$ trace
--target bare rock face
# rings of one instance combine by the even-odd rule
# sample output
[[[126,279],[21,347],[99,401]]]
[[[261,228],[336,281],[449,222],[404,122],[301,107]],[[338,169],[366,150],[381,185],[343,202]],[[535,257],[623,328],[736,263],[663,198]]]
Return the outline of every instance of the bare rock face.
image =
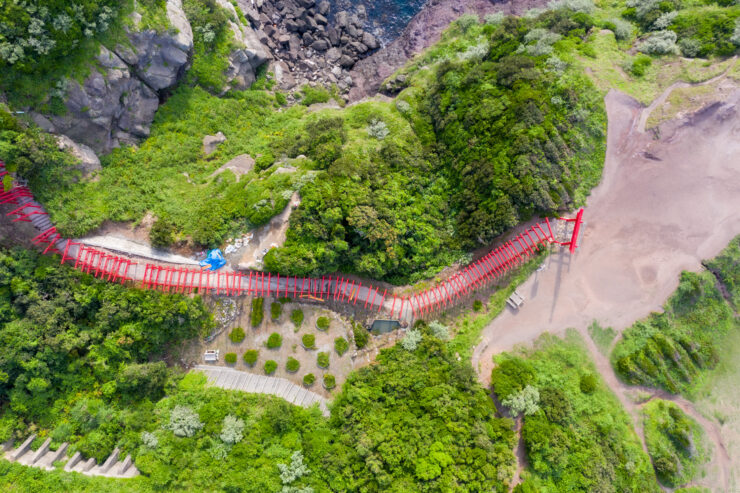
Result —
[[[207,156],[213,153],[219,145],[227,140],[224,134],[220,131],[215,135],[206,135],[203,139],[203,153]]]
[[[188,66],[193,47],[193,37],[191,28],[182,9],[181,0],[167,0],[167,17],[172,27],[171,32],[161,33],[151,30],[128,32],[130,45],[117,47],[113,52],[101,46],[97,61],[97,66],[91,70],[91,75],[81,83],[69,79],[66,100],[67,111],[65,115],[47,115],[49,131],[66,135],[76,142],[82,143],[99,153],[105,153],[123,143],[134,143],[149,136],[149,129],[162,96],[179,82]]]
[[[78,168],[82,172],[83,178],[87,177],[93,173],[101,169],[101,166],[99,158],[91,148],[83,144],[78,144],[65,135],[62,135],[57,138],[58,145],[60,149],[66,149],[81,162]]]

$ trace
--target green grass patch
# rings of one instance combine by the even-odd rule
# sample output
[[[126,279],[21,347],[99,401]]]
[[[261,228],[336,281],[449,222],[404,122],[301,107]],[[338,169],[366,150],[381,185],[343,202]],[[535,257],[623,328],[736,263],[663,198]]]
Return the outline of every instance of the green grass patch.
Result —
[[[630,491],[659,492],[660,490],[648,457],[643,451],[629,416],[599,376],[579,335],[570,329],[563,340],[545,333],[535,342],[534,347],[500,355],[494,358],[499,366],[493,372],[494,391],[505,401],[516,402],[518,396],[524,391],[531,397],[531,388],[536,389],[536,398],[525,415],[522,432],[527,452],[528,467],[523,475],[522,491]]]
[[[700,273],[682,272],[677,290],[666,303],[664,313],[655,313],[624,331],[620,340],[613,349],[611,360],[620,378],[629,383],[663,388],[673,393],[683,393],[690,396],[706,376],[718,364],[718,351],[722,341],[730,331],[736,327],[733,312],[716,287],[714,278],[710,272],[705,271]]]
[[[253,298],[251,302],[251,306],[250,321],[252,327],[259,327],[264,317],[264,298]]]
[[[278,320],[280,317],[282,313],[282,304],[278,302],[274,302],[272,303],[271,304],[271,318],[274,320]]]
[[[610,327],[602,327],[595,319],[588,328],[588,332],[591,338],[601,353],[608,356],[611,345],[614,339],[617,335],[617,331]]]
[[[291,313],[291,320],[295,326],[297,328],[301,327],[302,324],[304,319],[304,314],[302,310],[300,309],[294,309]]]
[[[701,426],[688,416],[675,404],[669,401],[655,399],[644,405],[642,409],[644,420],[644,429],[645,441],[657,475],[661,482],[667,486],[674,487],[685,485],[699,476],[701,466],[708,461],[709,457],[705,441],[704,431]]]

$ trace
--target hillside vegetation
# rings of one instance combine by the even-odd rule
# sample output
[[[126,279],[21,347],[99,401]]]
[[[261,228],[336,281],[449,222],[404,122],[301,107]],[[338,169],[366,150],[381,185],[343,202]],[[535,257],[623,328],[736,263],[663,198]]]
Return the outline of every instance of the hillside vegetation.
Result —
[[[521,493],[548,491],[556,492],[581,491],[623,492],[628,491],[656,492],[660,491],[648,457],[643,451],[629,416],[603,382],[589,357],[582,340],[576,332],[570,330],[563,340],[545,333],[535,343],[534,348],[495,356],[497,364],[492,373],[493,389],[500,401],[514,414],[523,414],[522,434],[526,448],[528,466],[522,475],[523,482],[514,489]]]

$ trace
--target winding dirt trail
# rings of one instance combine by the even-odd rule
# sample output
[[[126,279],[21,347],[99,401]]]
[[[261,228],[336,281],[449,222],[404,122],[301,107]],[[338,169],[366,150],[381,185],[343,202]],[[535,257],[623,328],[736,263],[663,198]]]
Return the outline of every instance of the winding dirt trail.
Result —
[[[533,275],[518,288],[527,300],[517,312],[508,308],[484,329],[481,341],[474,351],[472,361],[482,383],[489,386],[493,355],[531,342],[544,332],[560,334],[572,326],[582,333],[604,379],[633,419],[644,448],[638,405],[629,399],[628,391],[643,390],[656,397],[672,400],[703,426],[713,446],[713,456],[709,468],[716,477],[707,479],[717,491],[728,491],[733,462],[728,453],[718,424],[700,414],[690,401],[655,390],[626,386],[615,375],[608,360],[597,351],[585,329],[594,320],[620,331],[654,311],[660,311],[664,302],[675,289],[681,270],[700,271],[702,259],[714,257],[740,230],[740,89],[734,88],[724,101],[704,108],[689,117],[662,125],[660,140],[641,131],[652,110],[661,104],[657,101],[647,109],[619,91],[611,91],[605,99],[608,116],[607,153],[602,181],[589,198],[582,242],[575,256],[558,252],[547,259],[544,270]],[[659,98],[666,101],[670,93],[670,87]]]

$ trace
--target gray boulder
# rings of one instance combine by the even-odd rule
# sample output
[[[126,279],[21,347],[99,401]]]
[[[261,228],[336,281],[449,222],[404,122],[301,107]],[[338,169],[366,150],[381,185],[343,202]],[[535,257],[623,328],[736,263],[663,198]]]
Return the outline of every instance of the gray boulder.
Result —
[[[79,144],[63,134],[57,137],[59,149],[66,150],[81,162],[78,168],[82,173],[84,179],[98,170],[102,169],[99,158],[91,148],[83,144]]]
[[[224,134],[220,131],[215,135],[206,135],[203,139],[203,153],[207,156],[213,153],[219,145],[227,140]]]

